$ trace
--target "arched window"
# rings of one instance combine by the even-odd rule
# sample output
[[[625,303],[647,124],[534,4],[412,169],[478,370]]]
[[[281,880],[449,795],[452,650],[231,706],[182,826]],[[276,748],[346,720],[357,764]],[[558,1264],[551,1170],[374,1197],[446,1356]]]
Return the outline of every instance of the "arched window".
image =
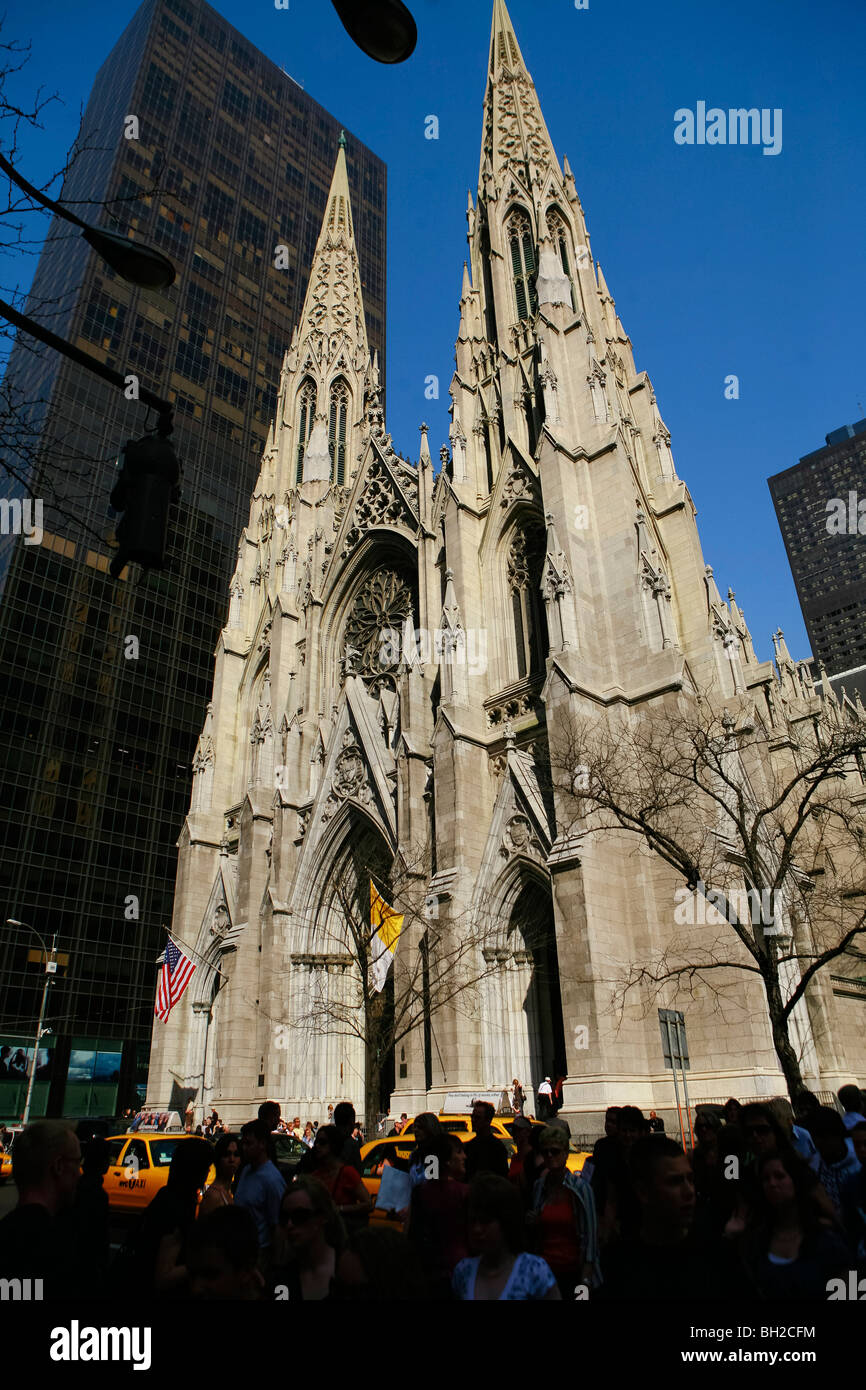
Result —
[[[316,407],[317,394],[315,384],[309,379],[305,379],[298,397],[298,437],[296,475],[296,483],[300,484],[303,480],[303,467],[304,453],[312,430]]]
[[[565,222],[557,209],[553,208],[547,213],[546,218],[553,245],[559,256],[564,273],[568,278],[571,286],[572,308],[577,309],[574,283],[570,266],[569,245],[569,237]]]
[[[536,283],[537,263],[531,225],[528,217],[522,210],[515,210],[508,219],[507,229],[512,265],[518,318],[522,321],[534,315],[538,307]]]
[[[514,530],[507,553],[507,580],[511,596],[518,679],[543,670],[548,644],[546,621],[540,588],[546,545],[545,528],[537,523]]]
[[[346,443],[349,405],[349,390],[344,380],[340,379],[331,387],[329,418],[329,448],[332,465],[332,480],[338,485],[343,485],[345,476]]]

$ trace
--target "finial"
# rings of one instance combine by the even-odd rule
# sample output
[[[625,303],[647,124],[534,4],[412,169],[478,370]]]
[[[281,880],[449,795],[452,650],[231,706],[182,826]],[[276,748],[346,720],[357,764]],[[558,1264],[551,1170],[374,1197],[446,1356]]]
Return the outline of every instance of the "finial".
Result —
[[[513,726],[510,720],[505,723],[504,732],[507,751],[515,748],[516,744],[516,740]]]
[[[345,130],[341,130],[339,139],[338,144],[340,148],[345,149],[347,145]]]
[[[420,426],[420,430],[422,434],[426,434],[429,430],[429,426],[423,421]]]

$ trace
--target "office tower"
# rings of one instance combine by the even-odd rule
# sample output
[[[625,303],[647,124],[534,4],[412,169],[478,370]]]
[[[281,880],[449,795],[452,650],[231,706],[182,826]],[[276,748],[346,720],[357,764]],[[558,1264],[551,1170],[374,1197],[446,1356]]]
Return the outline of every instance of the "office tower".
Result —
[[[0,912],[57,939],[62,958],[47,1008],[54,1067],[40,1071],[34,1114],[113,1109],[118,1074],[122,1101],[145,1075],[159,954],[171,916],[178,838],[189,802],[192,757],[211,688],[212,664],[241,529],[275,407],[280,368],[302,303],[342,125],[208,6],[193,0],[147,0],[135,14],[97,75],[82,124],[83,156],[75,162],[63,195],[87,217],[112,225],[88,200],[106,201],[124,229],[164,250],[178,268],[177,280],[165,293],[136,291],[109,270],[66,223],[54,222],[34,277],[30,311],[59,334],[174,402],[176,450],[182,465],[182,501],[173,513],[166,570],[144,574],[134,565],[117,584],[107,574],[114,514],[108,504],[119,446],[156,422],[143,406],[53,352],[16,345],[6,379],[40,425],[41,461],[62,482],[63,506],[34,472],[29,491],[46,497],[41,545],[4,535],[0,624]],[[369,337],[384,370],[385,168],[350,132],[346,135],[346,166],[354,204]],[[42,981],[38,940],[24,929],[0,928],[0,1037],[22,1046],[33,1036]],[[18,1111],[20,1087],[0,1078],[0,1115]],[[161,191],[141,202],[140,194],[155,183]]]
[[[660,762],[622,759],[637,828],[667,794],[665,718],[701,721],[713,707],[728,749],[719,756],[725,780],[748,768],[747,796],[765,796],[799,727],[857,725],[858,714],[818,695],[777,635],[776,665],[759,659],[732,591],[725,602],[703,553],[691,496],[675,465],[670,434],[590,246],[587,222],[568,160],[558,158],[504,1],[494,0],[477,196],[467,207],[469,254],[460,293],[449,445],[437,471],[426,431],[400,454],[386,431],[354,263],[353,204],[339,153],[308,292],[281,378],[276,430],[268,439],[240,542],[180,854],[174,921],[202,963],[167,1023],[155,1022],[147,1106],[217,1110],[234,1124],[270,1096],[289,1114],[325,1121],[329,1102],[348,1098],[372,1123],[389,1102],[395,1113],[465,1109],[480,1091],[498,1100],[519,1079],[532,1109],[547,1075],[564,1077],[564,1109],[587,1131],[611,1103],[674,1108],[673,1061],[688,1057],[690,1101],[769,1094],[784,1086],[760,975],[729,970],[738,943],[711,952],[716,926],[698,939],[708,976],[686,974],[687,1018],[674,1007],[680,981],[652,979],[659,960],[680,963],[695,934],[676,913],[686,875],[605,814],[575,806],[570,789],[587,770],[567,756],[583,720],[603,728],[603,760],[616,765],[622,740],[656,730]],[[791,1006],[791,1032],[813,1089],[835,1088],[843,1055],[857,1075],[864,1057],[858,1004],[813,987]],[[674,839],[680,816],[717,852],[718,879],[743,893],[754,862],[738,858],[719,805],[680,783],[671,798]],[[372,926],[394,959],[385,976],[367,944]],[[786,989],[804,967],[787,961]],[[403,921],[384,917],[377,893]]]
[[[866,418],[826,434],[825,446],[801,458],[798,464],[769,478],[769,485],[816,664],[816,678],[822,664],[834,689],[866,700]]]

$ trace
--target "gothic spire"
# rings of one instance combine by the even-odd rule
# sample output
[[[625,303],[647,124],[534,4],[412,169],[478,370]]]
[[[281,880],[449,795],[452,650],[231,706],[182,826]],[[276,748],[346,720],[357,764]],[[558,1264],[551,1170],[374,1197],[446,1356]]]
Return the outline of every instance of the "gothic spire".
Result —
[[[525,64],[504,0],[494,0],[487,88],[485,99],[484,137],[478,186],[483,192],[485,172],[492,176],[496,184],[501,184],[504,174],[513,170],[531,181],[542,182],[551,166],[562,179],[551,139],[544,121],[534,84]]]
[[[340,142],[324,218],[314,254],[306,297],[301,317],[299,348],[303,349],[304,341],[312,335],[345,334],[353,356],[362,357],[365,363],[369,356],[357,250],[354,233],[345,144]]]

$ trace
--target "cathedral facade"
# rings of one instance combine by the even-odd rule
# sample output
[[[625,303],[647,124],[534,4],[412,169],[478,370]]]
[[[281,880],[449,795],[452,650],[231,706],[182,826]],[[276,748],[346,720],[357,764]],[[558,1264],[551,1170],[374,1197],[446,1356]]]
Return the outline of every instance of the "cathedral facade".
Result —
[[[340,885],[368,902],[371,876],[405,915],[391,986],[395,994],[434,942],[462,942],[453,959],[466,985],[437,1001],[394,1047],[391,1110],[440,1109],[448,1092],[502,1091],[517,1076],[531,1099],[546,1074],[565,1073],[565,1113],[597,1117],[609,1103],[668,1109],[674,1099],[655,1007],[611,1011],[610,982],[617,970],[661,947],[672,929],[677,879],[615,835],[580,836],[553,791],[546,760],[558,725],[580,713],[628,709],[632,716],[691,690],[712,688],[732,704],[766,699],[787,683],[786,708],[818,701],[779,637],[776,665],[759,661],[733,594],[723,600],[701,550],[693,502],[675,467],[669,434],[595,258],[568,159],[559,163],[504,3],[495,0],[477,197],[467,207],[469,257],[462,278],[449,442],[436,467],[423,424],[417,463],[399,456],[384,425],[377,360],[368,349],[345,157],[340,147],[303,313],[282,367],[278,403],[240,548],[216,655],[213,694],[196,754],[193,799],[182,833],[172,934],[198,968],[167,1024],[155,1021],[147,1105],[162,1108],[189,1097],[236,1123],[266,1097],[280,1100],[284,1114],[324,1119],[328,1103],[345,1098],[366,1109],[363,1038],[335,1022],[358,1006],[358,982]],[[784,1085],[757,984],[744,983],[736,1022],[695,996],[687,1012],[690,1099],[782,1093]],[[850,1080],[844,1054],[858,1033],[852,1012],[811,1037],[811,1005],[798,1018],[805,1080],[819,1090]]]

